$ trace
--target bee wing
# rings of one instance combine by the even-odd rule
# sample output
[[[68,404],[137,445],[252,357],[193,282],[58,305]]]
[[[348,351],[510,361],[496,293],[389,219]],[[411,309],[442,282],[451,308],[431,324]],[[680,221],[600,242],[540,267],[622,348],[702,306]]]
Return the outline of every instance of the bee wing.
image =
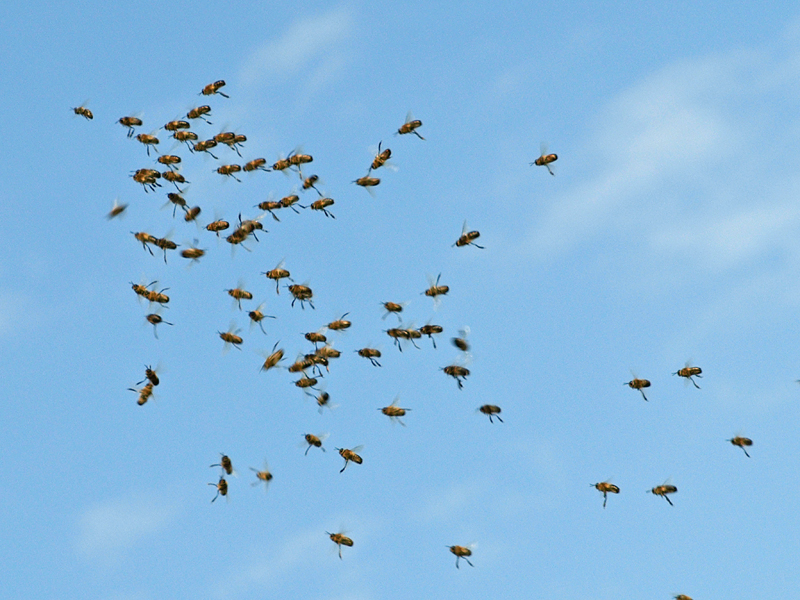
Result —
[[[414,120],[414,118],[412,112],[413,111],[408,111],[405,118],[404,124],[410,123],[410,122]]]
[[[359,445],[350,449],[350,450],[355,453],[359,453],[363,450],[364,446],[365,445]]]

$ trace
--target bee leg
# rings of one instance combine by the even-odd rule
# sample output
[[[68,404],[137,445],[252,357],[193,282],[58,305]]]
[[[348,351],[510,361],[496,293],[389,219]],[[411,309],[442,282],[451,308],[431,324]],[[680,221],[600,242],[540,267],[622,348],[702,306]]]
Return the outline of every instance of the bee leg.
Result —
[[[419,133],[414,130],[413,133],[418,137],[423,140],[425,140],[426,139],[419,134]]]
[[[339,558],[342,559],[341,548],[341,544],[337,545],[339,546]]]
[[[307,454],[311,447],[311,444],[309,444],[306,451],[305,451],[304,455],[307,456]]]
[[[641,393],[645,401],[649,401],[648,400],[645,395],[643,391],[640,388],[640,393]]]
[[[693,377],[689,377],[689,379],[697,389],[701,389],[692,378]],[[699,378],[699,375],[698,376]]]
[[[469,559],[465,557],[464,559],[470,566],[474,567],[474,566]]]
[[[672,506],[674,506],[670,499],[669,500],[668,496],[664,495],[665,500]]]
[[[608,493],[604,492],[604,501],[603,508],[606,508],[607,498],[607,494]]]
[[[742,447],[742,448],[744,452],[747,457],[750,457],[750,455],[749,455],[744,447]]]
[[[345,468],[346,469],[348,462],[348,460],[345,460],[345,462],[344,466],[340,471],[340,473],[344,472]]]

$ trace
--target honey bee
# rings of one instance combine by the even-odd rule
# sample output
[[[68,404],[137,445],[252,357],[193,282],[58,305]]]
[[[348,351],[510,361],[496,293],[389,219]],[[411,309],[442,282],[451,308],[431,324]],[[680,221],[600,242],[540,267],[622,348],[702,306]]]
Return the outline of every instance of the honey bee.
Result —
[[[205,250],[195,247],[189,247],[181,252],[181,255],[183,258],[190,259],[194,262],[199,262],[199,259],[205,255]],[[194,241],[197,243],[197,240]]]
[[[145,286],[145,285],[133,283],[134,282],[129,282],[132,287],[133,291],[139,296],[147,298],[150,292],[149,287],[157,283],[157,281],[154,281],[149,284]]]
[[[668,494],[676,493],[679,490],[675,486],[666,483],[655,487],[648,491],[650,493],[661,496],[672,506],[673,505],[670,499],[668,498]]]
[[[674,600],[692,600],[692,598],[687,595],[683,594],[678,594],[678,595],[673,596]]]
[[[257,324],[265,335],[266,335],[261,322],[266,318],[271,318],[275,319],[277,317],[269,315],[265,315],[261,310],[265,303],[261,303],[255,310],[249,312],[248,315],[251,321],[251,329],[253,324]]]
[[[214,136],[214,141],[218,143],[227,145],[241,157],[241,154],[238,147],[247,140],[246,136],[242,134],[237,134],[233,132],[222,132]]]
[[[470,547],[467,547],[455,545],[453,546],[448,546],[449,550],[457,557],[456,562],[456,567],[459,568],[459,561],[462,557],[470,566],[474,566],[467,557],[472,556],[472,551]]]
[[[322,198],[316,201],[315,201],[310,204],[310,209],[313,210],[321,211],[328,217],[335,219],[335,216],[325,209],[334,204],[334,200],[331,198]]]
[[[330,396],[327,392],[323,391],[316,395],[316,396],[307,392],[306,393],[308,396],[314,398],[318,406],[318,412],[322,415],[323,410],[326,406],[331,409],[335,408],[330,403]]]
[[[283,208],[291,208],[295,213],[300,214],[295,207],[294,209],[294,204],[299,203],[299,198],[296,194],[292,194],[285,197],[280,200],[280,203]]]
[[[316,349],[318,342],[323,344],[327,342],[327,338],[321,331],[305,333],[304,335],[305,339],[314,344]]]
[[[349,313],[345,313],[338,319],[329,323],[326,327],[331,330],[336,331],[341,331],[349,328],[353,324],[349,321],[344,319]]]
[[[199,206],[195,206],[185,211],[184,218],[185,222],[190,222],[195,221],[198,216],[199,216],[201,212],[201,208]]]
[[[144,248],[153,256],[155,256],[149,246],[149,244],[156,244],[157,238],[148,233],[144,232],[131,232],[134,236],[136,240],[142,243]]]
[[[174,242],[167,238],[170,236],[166,236],[162,238],[155,238],[152,243],[164,251],[164,262],[167,263],[167,250],[173,250],[177,249],[178,245]]]
[[[217,220],[209,224],[205,227],[208,231],[216,233],[217,237],[219,237],[219,231],[227,230],[230,226],[229,222],[222,220]]]
[[[173,131],[188,129],[190,128],[190,124],[186,121],[180,120],[176,120],[168,122],[162,128],[167,131]]]
[[[325,532],[335,544],[336,543],[338,547],[338,551],[340,559],[342,559],[341,548],[344,544],[344,546],[352,547],[354,544],[353,540],[342,533],[333,533]]]
[[[460,350],[465,353],[468,353],[470,348],[469,344],[466,339],[470,331],[469,327],[465,327],[465,328],[459,331],[461,337],[455,337],[451,339],[451,343]]]
[[[150,290],[149,288],[158,282],[154,281],[146,286],[139,284],[131,283],[133,289],[138,295],[147,299],[151,303],[165,304],[169,302],[169,297],[162,293],[170,288],[164,288],[160,291]]]
[[[172,137],[179,142],[185,143],[189,147],[190,152],[194,152],[194,146],[189,142],[196,142],[198,138],[197,134],[191,131],[185,130],[176,130],[171,137]]]
[[[220,453],[221,456],[220,463],[210,465],[210,469],[211,468],[218,466],[222,468],[224,472],[229,475],[233,475],[234,471],[231,460],[228,456],[223,453]]]
[[[398,348],[402,353],[402,346],[400,342],[401,339],[408,339],[408,337],[405,329],[397,328],[391,328],[384,331],[389,337],[393,338],[393,342]]]
[[[422,338],[422,333],[418,330],[412,327],[407,328],[403,329],[404,334],[404,338],[410,341],[415,348],[420,349],[417,345],[414,340]]]
[[[255,170],[261,170],[269,172],[270,170],[266,165],[266,158],[256,158],[246,163],[243,167],[243,171],[247,172],[251,172]]]
[[[173,193],[171,192],[167,194],[168,202],[163,205],[162,209],[166,207],[171,203],[173,206],[173,218],[174,218],[177,207],[181,207],[186,212],[186,200],[179,194]]]
[[[542,143],[540,147],[541,154],[534,162],[530,163],[530,166],[542,166],[546,167],[549,173],[554,176],[554,173],[549,164],[555,162],[558,158],[556,154],[550,154],[547,152],[547,148],[546,144]]]
[[[390,313],[394,313],[398,318],[401,322],[401,318],[399,315],[400,311],[401,313],[406,303],[382,302],[382,305],[386,311],[382,318],[385,319]]]
[[[119,123],[127,128],[128,128],[127,137],[130,138],[134,135],[135,132],[134,127],[143,125],[142,119],[132,116],[124,116],[118,120]]]
[[[601,482],[594,484],[590,484],[590,486],[595,487],[599,491],[603,493],[604,499],[603,508],[607,507],[606,506],[607,500],[607,494],[610,493],[618,494],[620,490],[618,486],[606,481],[607,482]]]
[[[147,150],[147,154],[149,157],[149,151],[151,146],[159,145],[160,141],[155,135],[141,133],[136,136],[136,139],[141,143],[145,145]]]
[[[353,462],[356,464],[363,464],[363,458],[356,453],[360,452],[363,448],[362,444],[352,449],[340,448],[336,448],[341,456],[345,461],[344,465],[340,472],[341,473],[345,470],[349,462]]]
[[[263,364],[260,369],[262,371],[267,371],[277,366],[280,361],[284,359],[284,350],[277,348],[280,342],[279,341],[274,344],[271,354],[265,356],[265,360]]]
[[[643,387],[644,388],[650,387],[651,383],[649,380],[643,379],[639,379],[635,377],[629,382],[622,384],[628,386],[633,389],[638,389],[642,395],[645,401],[649,401],[643,391]]]
[[[156,339],[158,339],[157,332],[157,324],[163,323],[172,326],[173,324],[169,322],[164,321],[162,317],[157,313],[152,313],[145,316],[148,322],[154,326],[154,334]]]
[[[240,329],[233,330],[235,326],[232,322],[231,326],[227,332],[218,332],[220,338],[225,342],[224,349],[227,350],[230,345],[240,350],[239,345],[243,344],[243,339],[238,335],[237,335]]]
[[[273,478],[273,474],[270,472],[267,461],[265,459],[263,465],[263,470],[258,470],[254,468],[250,467],[250,470],[254,471],[258,480],[250,484],[254,487],[263,483],[266,491],[268,489],[269,483]]]
[[[436,347],[436,342],[432,335],[443,333],[443,327],[438,325],[428,324],[418,329],[418,331],[423,335],[428,336],[431,340],[435,349]]]
[[[249,300],[253,300],[253,296],[250,292],[245,290],[240,287],[224,290],[233,298],[235,299],[240,310],[242,310],[241,305],[241,299]],[[239,286],[243,285],[240,281]]]
[[[302,180],[302,190],[307,190],[313,188],[321,197],[322,194],[315,185],[319,180],[319,177],[316,175],[312,175]]]
[[[261,273],[268,278],[276,281],[276,293],[279,294],[279,280],[282,278],[287,278],[291,281],[293,281],[290,276],[290,272],[282,268],[286,260],[281,260],[275,268],[269,271]]]
[[[181,162],[181,158],[175,155],[162,155],[158,157],[157,162],[166,166],[172,169],[172,165],[178,164]]]
[[[160,380],[157,374],[158,367],[154,370],[151,366],[147,365],[145,367],[145,378],[136,384],[137,386],[147,380],[154,386],[159,386]]]
[[[129,204],[123,204],[119,203],[118,199],[115,199],[112,208],[106,216],[106,219],[110,220],[120,215],[125,211]]]
[[[441,274],[439,274],[436,279],[435,282],[431,282],[430,277],[429,279],[430,287],[423,292],[423,294],[434,299],[434,307],[438,306],[439,301],[438,296],[442,295],[446,295],[449,291],[449,286],[443,285],[439,285]]]
[[[363,187],[374,197],[374,193],[371,188],[380,184],[380,179],[372,177],[365,176],[353,181],[356,185]]]
[[[200,94],[205,95],[211,95],[218,94],[226,98],[230,98],[224,93],[219,91],[220,88],[225,86],[226,84],[224,80],[220,80],[213,83],[206,85],[203,89]]]
[[[323,452],[327,451],[322,446],[323,441],[328,437],[327,434],[313,435],[315,434],[304,434],[304,439],[308,446],[306,450],[304,455],[308,456],[307,455],[311,447],[315,447],[320,448]]]
[[[339,358],[341,355],[340,351],[339,351],[334,348],[330,344],[326,344],[326,345],[316,351],[316,354],[321,357],[328,359],[333,358]]]
[[[396,134],[406,134],[413,133],[421,139],[425,139],[415,130],[423,124],[420,120],[414,120],[412,116],[411,112],[409,112],[406,117],[405,123],[399,128]]]
[[[459,389],[463,389],[463,385],[462,380],[465,380],[468,375],[469,377],[470,371],[466,368],[459,365],[450,365],[443,368],[442,369],[446,375],[448,375],[456,379]]]
[[[470,245],[474,246],[481,249],[484,249],[484,247],[479,245],[474,242],[481,234],[477,231],[468,231],[467,224],[465,220],[462,227],[462,234],[456,241],[453,245],[455,247],[460,247]]]
[[[219,482],[215,484],[216,483],[210,483],[207,485],[212,485],[216,487],[217,493],[211,502],[213,503],[219,496],[227,496],[228,488],[227,482],[224,477],[220,477]]]
[[[293,297],[291,305],[293,308],[295,301],[299,300],[302,308],[304,309],[304,303],[307,301],[313,309],[315,308],[311,299],[313,295],[311,288],[305,285],[295,284],[287,286]]]
[[[89,109],[84,106],[86,105],[80,105],[82,106],[72,108],[75,115],[82,116],[88,120],[93,120],[93,113]]]
[[[733,444],[733,445],[741,447],[746,456],[750,458],[750,456],[745,448],[753,445],[752,440],[748,438],[739,436],[735,436],[734,438],[727,440]]]
[[[156,181],[161,178],[161,173],[152,169],[139,169],[133,173],[132,178],[138,183],[142,184],[146,192],[155,191],[155,188],[161,185]]]
[[[166,180],[173,183],[178,191],[181,193],[185,193],[176,185],[179,183],[188,183],[185,177],[178,172],[174,170],[168,170],[162,173],[162,177]]]
[[[138,406],[144,405],[153,395],[153,389],[154,385],[150,382],[149,382],[139,390],[137,390],[134,388],[127,388],[131,391],[133,391],[139,394],[139,397],[137,401]]]
[[[282,158],[272,165],[271,169],[274,171],[284,171],[292,166],[290,159],[286,158],[286,159]]]
[[[223,175],[231,177],[240,182],[242,181],[233,174],[241,171],[241,166],[234,164],[230,165],[223,165],[217,168],[216,172]]]
[[[387,148],[381,152],[381,145],[383,141],[379,142],[377,153],[373,160],[369,169],[368,174],[384,165],[391,156],[391,150]]]
[[[359,356],[369,359],[371,363],[375,366],[381,367],[381,365],[376,359],[381,357],[381,352],[377,349],[365,347],[356,351]]]
[[[686,378],[689,382],[690,380],[697,389],[701,389],[696,383],[692,377],[702,378],[702,371],[700,367],[690,367],[688,361],[685,366],[685,367],[672,374],[676,375]]]
[[[199,142],[198,142],[191,147],[194,152],[205,152],[212,156],[214,159],[218,159],[210,150],[218,145],[215,140],[211,139]]]
[[[296,386],[302,389],[309,388],[315,389],[314,387],[318,382],[317,378],[305,376],[305,372],[300,379],[294,382],[295,386]]]
[[[211,113],[211,107],[207,105],[203,105],[192,109],[187,113],[186,118],[189,119],[195,119],[199,118],[209,124],[213,124],[204,117]]]
[[[385,415],[389,417],[394,422],[399,422],[401,426],[406,426],[404,422],[399,418],[405,416],[406,412],[412,410],[408,408],[402,408],[398,406],[399,397],[396,397],[390,405],[378,409]]]
[[[489,404],[486,404],[479,407],[479,411],[489,417],[491,423],[493,423],[493,417],[498,419],[502,424],[503,420],[499,415],[502,409],[498,406]]]

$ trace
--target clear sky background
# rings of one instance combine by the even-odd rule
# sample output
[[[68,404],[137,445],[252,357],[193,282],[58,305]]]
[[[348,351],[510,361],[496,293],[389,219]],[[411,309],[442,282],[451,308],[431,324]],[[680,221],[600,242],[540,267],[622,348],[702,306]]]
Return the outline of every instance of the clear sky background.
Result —
[[[0,526],[0,597],[104,599],[303,597],[357,600],[421,597],[634,598],[790,598],[799,590],[797,513],[800,271],[800,14],[758,3],[485,3],[459,6],[428,2],[381,5],[352,3],[142,3],[126,9],[107,3],[7,3],[0,10],[3,75],[0,210],[5,242],[0,261],[0,316],[4,397],[0,409],[6,482]],[[116,120],[140,112],[146,134],[204,102],[212,105],[211,124],[192,124],[202,139],[227,129],[247,135],[241,158],[224,146],[212,157],[192,155],[159,131],[160,151],[182,156],[188,203],[202,207],[201,222],[256,216],[258,202],[287,195],[299,186],[297,175],[257,172],[235,181],[214,173],[218,165],[264,157],[271,163],[299,146],[315,158],[305,172],[319,174],[335,220],[307,209],[262,219],[266,231],[233,253],[227,243],[162,209],[170,184],[148,194],[129,177],[134,170],[159,166]],[[314,348],[302,337],[346,313],[354,325],[345,333],[327,332],[342,355],[320,381],[337,407],[320,415],[286,369],[258,372],[264,356],[279,340],[289,362]],[[385,332],[397,319],[381,320],[383,301],[407,302],[403,323],[443,325],[435,350],[427,337],[399,352]],[[156,340],[130,284],[155,281],[172,297]],[[196,238],[208,255],[190,267],[177,253],[149,255],[129,232],[170,235],[182,248]],[[290,306],[291,296],[261,275],[284,259],[295,281],[313,287],[315,309]],[[253,330],[225,292],[241,280],[274,319]],[[467,325],[473,350],[463,391],[440,370],[461,356],[448,340]],[[381,140],[398,170],[380,169],[374,198],[351,182],[365,173]],[[140,408],[130,388],[156,363],[162,366],[155,398]],[[229,479],[229,500],[211,501],[223,451],[239,473]],[[544,141],[559,156],[553,177],[532,163]],[[689,361],[703,368],[699,391],[672,374]],[[410,411],[401,427],[377,411],[397,397]],[[242,349],[225,352],[218,335],[233,323],[242,330]],[[450,290],[438,306],[421,294],[439,273]],[[346,468],[335,448],[363,445],[363,464]],[[465,220],[486,249],[453,247]],[[339,557],[325,532],[345,531],[356,543]],[[668,479],[679,488],[672,505],[646,491]],[[304,452],[302,434],[326,432],[325,451]],[[473,544],[472,567],[455,561],[446,546]],[[652,381],[647,401],[624,384],[633,374]],[[393,136],[411,110],[423,136]],[[274,477],[267,491],[250,485],[266,459]],[[622,490],[607,501],[589,485],[609,478]],[[381,369],[353,352],[368,344],[382,349]],[[204,85],[220,78],[230,98],[198,96]],[[476,409],[485,402],[501,406],[504,423],[492,423]],[[754,439],[750,458],[725,440],[739,434]],[[105,220],[115,198],[129,205],[124,218]],[[88,122],[70,110],[86,101],[95,118]]]

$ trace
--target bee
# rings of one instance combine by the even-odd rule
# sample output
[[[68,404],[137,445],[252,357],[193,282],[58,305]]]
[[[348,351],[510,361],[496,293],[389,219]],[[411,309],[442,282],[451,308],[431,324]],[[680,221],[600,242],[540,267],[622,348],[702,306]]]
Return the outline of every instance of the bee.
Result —
[[[349,462],[353,462],[356,464],[363,464],[363,458],[356,453],[360,452],[363,448],[362,444],[352,449],[340,448],[336,448],[341,456],[345,461],[344,467],[340,470],[340,474],[345,470]]]
[[[610,493],[618,494],[620,490],[619,487],[609,482],[601,482],[594,484],[590,484],[590,486],[595,487],[599,491],[603,493],[604,499],[603,508],[607,507],[606,506],[607,500],[607,494]]]
[[[195,221],[198,216],[199,216],[201,212],[201,208],[199,206],[195,206],[185,211],[184,218],[185,222],[190,222]]]
[[[287,159],[282,158],[272,165],[271,169],[274,171],[283,171],[287,169],[292,166],[290,159],[286,158]]]
[[[463,558],[470,566],[474,566],[467,557],[472,556],[472,551],[470,547],[467,547],[455,545],[448,547],[451,553],[452,553],[457,557],[456,562],[456,567],[459,568],[459,559]]]
[[[183,258],[190,259],[194,262],[199,262],[199,259],[205,255],[205,250],[199,248],[193,247],[189,247],[181,252],[181,255]]]
[[[549,173],[554,176],[554,173],[549,164],[555,162],[558,158],[556,154],[552,154],[547,152],[547,148],[546,144],[542,143],[540,147],[541,154],[534,162],[530,163],[530,166],[542,166],[546,167]]]
[[[342,559],[341,548],[344,544],[344,546],[352,547],[354,544],[353,540],[342,533],[332,533],[326,532],[332,541],[337,544],[340,559]]]
[[[265,318],[271,318],[275,319],[277,317],[269,315],[265,315],[261,310],[265,303],[261,303],[255,310],[249,312],[248,315],[251,321],[251,329],[253,324],[258,324],[264,334],[266,334],[261,323]]]
[[[225,343],[224,347],[226,351],[231,344],[236,348],[242,350],[238,347],[243,343],[243,339],[238,335],[239,329],[234,330],[235,325],[231,323],[231,326],[227,332],[217,332],[219,336]]]
[[[141,133],[136,136],[136,139],[141,143],[145,145],[147,150],[147,154],[149,157],[149,151],[151,146],[159,145],[160,141],[155,135]]]
[[[193,145],[189,142],[196,142],[198,138],[197,134],[191,131],[185,130],[176,130],[171,137],[180,142],[186,143],[190,151],[190,152],[194,152]]]
[[[406,134],[413,133],[421,139],[425,139],[415,130],[421,126],[422,126],[422,122],[419,120],[414,120],[412,116],[411,112],[409,112],[406,117],[405,123],[399,128],[396,134]]]
[[[325,335],[320,331],[315,332],[311,332],[304,334],[305,339],[314,344],[316,349],[317,343],[326,343],[327,339]]]
[[[316,175],[312,175],[302,180],[302,190],[307,190],[312,188],[316,190],[321,197],[322,193],[315,187],[315,183],[319,182],[319,177]]]
[[[250,470],[254,471],[256,475],[257,479],[256,481],[251,483],[251,486],[255,486],[259,485],[263,483],[266,491],[268,489],[269,483],[273,478],[273,474],[270,472],[267,461],[265,459],[263,470],[258,470],[254,468],[250,467]]]
[[[353,324],[349,321],[344,319],[349,313],[345,313],[338,319],[329,323],[326,327],[331,330],[335,331],[339,331],[347,329]]]
[[[302,389],[310,388],[314,389],[314,386],[318,383],[317,379],[313,377],[309,377],[304,374],[299,380],[294,382],[295,386],[296,386]]]
[[[275,268],[269,271],[261,273],[268,278],[276,281],[276,293],[279,294],[279,280],[282,278],[288,278],[291,282],[290,272],[282,268],[286,260],[281,260]]]
[[[304,302],[308,302],[314,310],[315,308],[311,300],[313,293],[310,287],[298,284],[288,285],[287,287],[292,295],[293,299],[291,305],[293,307],[296,300],[299,300],[302,308],[304,309]]]
[[[226,455],[220,452],[221,456],[220,463],[210,465],[210,469],[211,468],[218,466],[222,468],[224,472],[229,475],[233,475],[234,471],[231,459]]]
[[[482,413],[487,415],[493,424],[493,417],[498,419],[502,424],[503,422],[502,418],[499,415],[502,409],[498,406],[489,404],[485,404],[480,407],[479,410]]]
[[[136,384],[137,386],[147,380],[154,386],[158,386],[160,382],[157,372],[158,368],[154,371],[151,366],[147,365],[145,367],[145,378]]]
[[[266,165],[266,158],[256,158],[246,163],[243,167],[243,171],[247,172],[251,172],[255,170],[261,170],[269,172],[270,170]]]
[[[436,347],[436,343],[433,335],[443,333],[443,327],[438,325],[428,324],[418,329],[420,334],[428,336],[432,341],[434,349]]]
[[[239,150],[243,143],[247,141],[247,137],[243,134],[235,134],[233,140],[224,142],[227,145],[233,150],[236,151],[237,155],[242,156]]]
[[[143,125],[142,119],[132,116],[125,116],[117,120],[121,125],[128,128],[127,137],[130,138],[134,135],[135,132],[134,127]]]
[[[653,494],[662,496],[673,507],[672,501],[668,498],[668,494],[676,493],[679,490],[675,486],[666,483],[655,487],[648,491],[648,492]]]
[[[149,244],[156,244],[157,238],[148,233],[144,232],[131,232],[134,236],[136,240],[142,243],[144,248],[153,256],[155,256],[149,246]]]
[[[162,209],[166,207],[171,203],[173,204],[173,218],[174,218],[177,207],[181,207],[186,212],[186,201],[180,194],[172,193],[171,192],[167,194],[168,198],[168,202],[163,205]]]
[[[330,394],[324,391],[315,396],[306,392],[307,396],[314,398],[318,406],[318,412],[322,415],[324,407],[334,408],[335,407],[330,405]]]
[[[681,377],[687,378],[688,381],[691,381],[694,386],[698,389],[701,389],[696,383],[692,377],[702,378],[702,371],[700,367],[690,367],[688,361],[685,366],[685,367],[672,374],[677,375]]]
[[[321,211],[328,217],[335,219],[335,216],[325,209],[334,204],[334,200],[331,198],[322,198],[310,204],[310,209],[313,210]]]
[[[449,292],[449,286],[443,285],[439,285],[441,274],[439,274],[433,283],[429,277],[430,287],[423,292],[423,294],[434,299],[434,306],[437,307],[439,303],[438,296],[445,295]]]
[[[265,360],[263,364],[260,369],[262,371],[267,371],[277,366],[280,361],[284,358],[284,350],[277,348],[280,342],[276,342],[273,347],[272,351],[269,355],[265,356]]]
[[[106,216],[106,219],[110,220],[120,215],[125,211],[129,204],[123,204],[119,203],[118,199],[115,199],[112,208]]]
[[[131,391],[133,391],[139,394],[139,397],[137,401],[138,406],[144,405],[153,395],[153,389],[154,385],[150,382],[149,382],[139,390],[137,390],[134,388],[127,388]]]
[[[450,376],[456,379],[459,389],[463,389],[463,385],[462,380],[465,380],[468,375],[469,377],[470,371],[466,368],[459,365],[450,365],[441,369],[445,374]]]
[[[216,487],[217,493],[211,502],[213,503],[219,496],[227,496],[228,488],[227,482],[224,477],[220,477],[219,482],[215,484],[216,483],[210,483],[207,485],[212,485]]]
[[[230,98],[224,93],[219,91],[220,88],[225,86],[226,84],[224,80],[220,80],[213,83],[206,85],[203,89],[200,94],[205,95],[211,95],[218,94],[226,98]]]
[[[171,168],[172,166],[181,162],[181,158],[175,155],[162,155],[158,157],[157,162]]]
[[[400,343],[400,339],[408,339],[407,333],[405,329],[397,328],[391,328],[384,331],[389,337],[393,338],[393,342],[398,348],[402,353],[402,347]]]
[[[241,171],[241,166],[234,164],[229,165],[223,165],[217,168],[216,172],[220,174],[232,177],[237,181],[242,182],[233,174]]]
[[[84,106],[86,105],[80,105],[82,106],[72,108],[75,115],[82,116],[88,120],[93,120],[93,113],[89,109]]]
[[[479,245],[474,242],[481,234],[477,231],[467,231],[467,223],[465,220],[462,229],[462,234],[456,241],[453,245],[455,247],[460,247],[470,245],[474,246],[481,249],[484,249],[484,247]]]
[[[379,142],[377,153],[373,160],[369,169],[368,174],[384,165],[391,156],[391,150],[387,148],[381,152],[381,145],[383,141]]]
[[[389,417],[394,422],[399,422],[402,426],[406,426],[404,422],[399,418],[405,416],[406,412],[412,410],[408,408],[402,408],[398,406],[399,397],[396,397],[390,405],[378,409],[385,415]]]
[[[455,337],[451,339],[451,343],[460,350],[465,353],[468,353],[470,348],[469,344],[466,339],[470,331],[469,327],[465,327],[465,328],[459,331],[461,337]]]
[[[147,285],[138,284],[131,282],[130,283],[134,292],[138,295],[146,298],[149,296],[150,290],[148,290],[149,287],[157,283],[157,281],[153,281],[153,282]]]
[[[327,371],[329,372],[329,362],[326,356],[318,353],[318,347],[314,353],[304,355],[304,364],[310,364],[320,377],[322,373],[319,365],[325,366]]]
[[[180,120],[176,120],[168,122],[162,128],[167,131],[173,131],[188,129],[190,128],[190,124],[186,121]]]
[[[328,344],[320,348],[316,351],[316,354],[321,357],[328,359],[333,358],[339,358],[341,355],[341,353],[329,344]]]
[[[369,359],[371,363],[375,366],[381,367],[381,365],[376,359],[381,357],[381,352],[377,349],[365,347],[356,351],[358,355]]]
[[[327,451],[322,446],[323,441],[328,437],[327,434],[313,435],[315,434],[304,434],[304,439],[308,446],[306,450],[304,455],[308,456],[307,455],[311,447],[315,447],[320,448],[323,452]]]
[[[233,298],[235,299],[238,305],[240,311],[242,310],[241,305],[241,299],[249,300],[253,300],[253,294],[239,287],[238,288],[228,289],[224,290]]]
[[[157,313],[152,313],[145,316],[148,322],[154,326],[154,334],[157,340],[158,339],[157,332],[157,324],[163,323],[172,326],[173,324],[169,322],[164,321],[162,317]]]
[[[164,262],[167,263],[167,250],[173,250],[177,249],[178,245],[174,242],[168,239],[168,236],[163,238],[156,238],[152,241],[156,246],[163,250],[164,254]]]
[[[748,438],[739,436],[735,436],[734,438],[727,440],[733,444],[733,445],[741,447],[747,457],[751,457],[750,456],[745,448],[753,445],[752,440]]]
[[[178,187],[177,183],[188,183],[184,176],[178,172],[173,170],[168,170],[162,173],[163,178],[168,181],[173,183],[178,191],[178,192],[183,193],[183,191]]]
[[[629,382],[622,384],[628,386],[633,389],[638,389],[642,395],[645,401],[648,401],[645,394],[644,395],[643,388],[651,387],[651,381],[644,379],[639,379],[635,377]]]
[[[211,111],[211,107],[207,105],[203,105],[192,109],[187,113],[186,118],[189,119],[195,119],[199,118],[209,124],[213,124],[206,119],[204,115],[208,115]]]
[[[283,208],[280,201],[275,201],[267,200],[269,201],[264,201],[255,206],[262,210],[269,212],[273,219],[279,222],[280,220],[277,216],[273,211]]]
[[[687,595],[683,594],[678,594],[678,595],[673,596],[674,600],[692,600],[692,598]]]
[[[369,188],[376,186],[380,184],[380,179],[372,177],[365,176],[353,181],[353,183],[365,188],[370,194],[370,195],[374,196],[374,192]]]
[[[194,152],[205,152],[212,156],[214,159],[218,159],[210,150],[218,145],[215,140],[211,139],[199,142],[198,142],[191,147]]]
[[[169,302],[169,297],[162,293],[170,288],[164,288],[158,292],[148,289],[158,281],[154,281],[146,286],[138,284],[131,283],[133,289],[138,295],[147,299],[151,303],[155,302],[163,305]]]
[[[292,194],[281,199],[280,203],[283,208],[291,208],[295,213],[299,214],[296,208],[294,208],[294,204],[299,203],[299,198],[296,194]]]
[[[208,231],[216,233],[217,237],[219,237],[219,231],[227,230],[230,226],[229,222],[222,220],[217,220],[207,225],[206,228]]]
[[[399,313],[403,311],[403,309],[406,303],[382,302],[382,305],[386,311],[382,318],[384,319],[391,313],[395,313],[399,320],[401,320]]]
[[[139,169],[133,173],[132,178],[138,183],[142,184],[146,192],[151,191],[155,191],[155,188],[161,186],[156,180],[161,178],[161,173],[152,169]]]

